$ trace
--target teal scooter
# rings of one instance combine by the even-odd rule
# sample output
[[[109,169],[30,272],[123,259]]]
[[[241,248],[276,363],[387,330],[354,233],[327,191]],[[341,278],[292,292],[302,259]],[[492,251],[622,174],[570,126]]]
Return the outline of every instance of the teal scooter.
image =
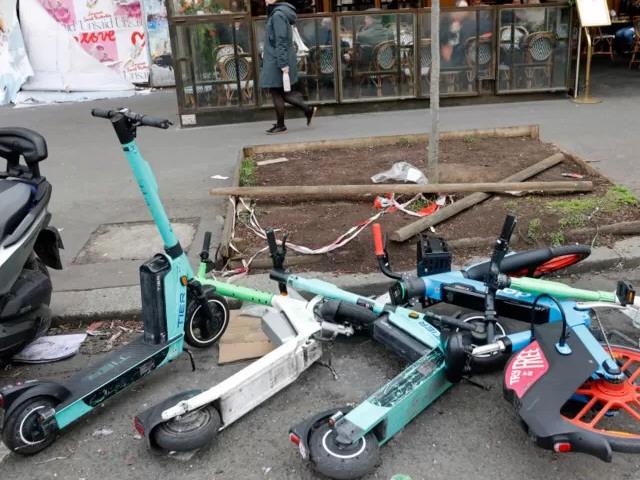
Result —
[[[170,121],[132,113],[125,109],[109,111],[94,109],[91,115],[110,120],[164,243],[164,252],[155,255],[140,267],[140,283],[144,332],[140,337],[109,355],[102,361],[89,367],[62,383],[51,381],[30,381],[0,390],[0,410],[4,410],[2,425],[2,440],[11,451],[26,455],[40,452],[54,441],[58,431],[64,429],[112,396],[159,368],[174,360],[186,351],[184,343],[197,348],[211,347],[219,340],[228,325],[229,311],[224,295],[269,305],[272,295],[205,279],[205,264],[203,260],[196,276],[174,233],[159,196],[157,184],[151,169],[140,153],[135,141],[137,127],[144,126],[168,129]]]

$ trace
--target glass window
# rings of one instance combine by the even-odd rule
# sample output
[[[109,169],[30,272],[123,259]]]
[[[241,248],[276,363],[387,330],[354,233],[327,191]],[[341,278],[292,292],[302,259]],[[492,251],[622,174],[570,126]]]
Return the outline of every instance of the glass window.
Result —
[[[499,47],[498,92],[521,91],[534,91],[557,90],[566,88],[568,69],[567,63],[569,39],[570,11],[569,7],[558,7],[540,8],[528,7],[530,8],[504,9],[499,12],[500,24],[499,35],[500,49]]]
[[[181,59],[179,66],[181,79],[183,84],[180,93],[183,97],[183,104],[189,108],[224,107],[255,104],[254,83],[255,78],[251,52],[252,48],[248,19],[234,19],[227,17],[218,17],[215,22],[177,27],[178,46],[176,57]]]
[[[493,10],[465,8],[453,10],[444,10],[441,15],[439,44],[441,65],[440,82],[440,95],[445,96],[477,93],[483,83],[490,82],[494,76],[494,43],[493,39],[494,23]],[[420,96],[429,96],[431,56],[431,13],[420,14],[422,36],[420,40],[419,50]]]
[[[172,9],[171,13],[173,16],[192,15],[213,15],[224,14],[243,13],[248,12],[248,0],[173,0],[167,2]]]
[[[341,67],[341,77],[342,99],[347,100],[410,96],[414,95],[414,40],[415,34],[413,14],[378,14],[371,13],[364,15],[350,15],[339,18],[340,29],[338,33]]]

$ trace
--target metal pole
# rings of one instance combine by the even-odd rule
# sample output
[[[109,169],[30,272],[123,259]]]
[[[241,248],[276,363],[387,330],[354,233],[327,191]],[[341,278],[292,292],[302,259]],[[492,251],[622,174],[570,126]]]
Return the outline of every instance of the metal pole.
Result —
[[[580,69],[581,51],[582,26],[581,28],[580,26],[579,31],[577,50],[576,71],[575,85],[574,92],[574,99],[578,98],[579,82]]]
[[[590,76],[591,70],[592,48],[592,40],[589,31],[588,27],[585,27],[585,35],[587,42],[587,55],[586,64],[585,79],[585,83],[584,96],[574,99],[574,103],[585,104],[594,104],[599,103],[603,100],[590,96]]]
[[[440,70],[440,7],[440,0],[432,0],[431,17],[431,56],[430,89],[431,132],[428,147],[427,178],[430,183],[439,183],[439,178],[438,158],[439,154],[439,92]]]

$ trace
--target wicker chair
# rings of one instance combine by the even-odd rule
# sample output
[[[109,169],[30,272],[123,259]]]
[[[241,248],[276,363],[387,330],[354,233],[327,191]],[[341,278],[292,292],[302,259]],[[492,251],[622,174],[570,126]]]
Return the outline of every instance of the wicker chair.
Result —
[[[330,45],[320,45],[311,47],[308,60],[311,73],[314,77],[316,86],[316,99],[320,101],[320,83],[329,80],[333,83],[335,71],[334,47]]]
[[[244,57],[236,57],[228,55],[221,58],[219,65],[222,80],[227,83],[222,83],[227,105],[231,104],[232,99],[236,95],[238,88],[238,82],[239,80],[241,98],[251,103],[253,95],[252,67],[250,61]]]
[[[398,47],[395,41],[391,40],[380,43],[374,47],[373,52],[371,70],[371,79],[376,87],[377,96],[382,97],[382,87],[384,79],[388,78],[394,86],[394,91],[396,95],[398,94],[397,75]]]
[[[632,20],[634,31],[634,41],[632,49],[632,55],[629,64],[629,69],[635,64],[640,64],[640,16],[635,16]]]
[[[525,59],[523,67],[524,76],[527,90],[533,88],[536,75],[539,71],[543,76],[543,81],[541,87],[547,86],[551,88],[553,80],[553,65],[554,53],[557,37],[555,33],[551,32],[535,32],[527,36],[523,42],[523,47],[525,54]]]
[[[614,43],[615,35],[611,34],[606,34],[603,32],[601,27],[594,27],[594,33],[592,36],[592,56],[609,56],[612,62],[614,60]]]
[[[485,37],[469,37],[465,43],[465,56],[467,65],[469,68],[466,72],[469,91],[473,91],[474,82],[476,78],[480,80],[494,79],[494,60],[492,39]]]

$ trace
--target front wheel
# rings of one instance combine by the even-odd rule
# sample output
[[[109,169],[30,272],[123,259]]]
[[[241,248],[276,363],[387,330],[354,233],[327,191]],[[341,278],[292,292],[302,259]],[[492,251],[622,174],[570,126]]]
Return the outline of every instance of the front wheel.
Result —
[[[212,442],[221,426],[221,418],[219,413],[215,407],[211,405],[207,405],[203,407],[172,419],[157,426],[152,433],[153,440],[156,445],[166,451],[189,451],[201,448]]]
[[[190,297],[187,308],[185,326],[185,340],[191,346],[197,348],[203,348],[208,347],[216,343],[224,333],[229,323],[229,307],[224,297],[217,295],[214,291],[209,289],[204,292],[211,315],[211,318],[206,314],[198,300]]]
[[[337,432],[326,423],[323,424],[311,432],[309,440],[310,459],[315,465],[316,470],[329,478],[339,480],[349,480],[356,479],[372,471],[377,465],[379,458],[379,444],[375,435],[371,431],[352,445],[342,445],[336,441]]]
[[[44,396],[38,396],[26,401],[17,407],[12,413],[10,417],[5,419],[5,423],[2,433],[2,439],[5,444],[11,451],[24,455],[31,455],[39,452],[49,446],[55,439],[56,432],[43,427],[42,422],[42,415],[45,411],[55,407],[56,401],[52,397]]]

